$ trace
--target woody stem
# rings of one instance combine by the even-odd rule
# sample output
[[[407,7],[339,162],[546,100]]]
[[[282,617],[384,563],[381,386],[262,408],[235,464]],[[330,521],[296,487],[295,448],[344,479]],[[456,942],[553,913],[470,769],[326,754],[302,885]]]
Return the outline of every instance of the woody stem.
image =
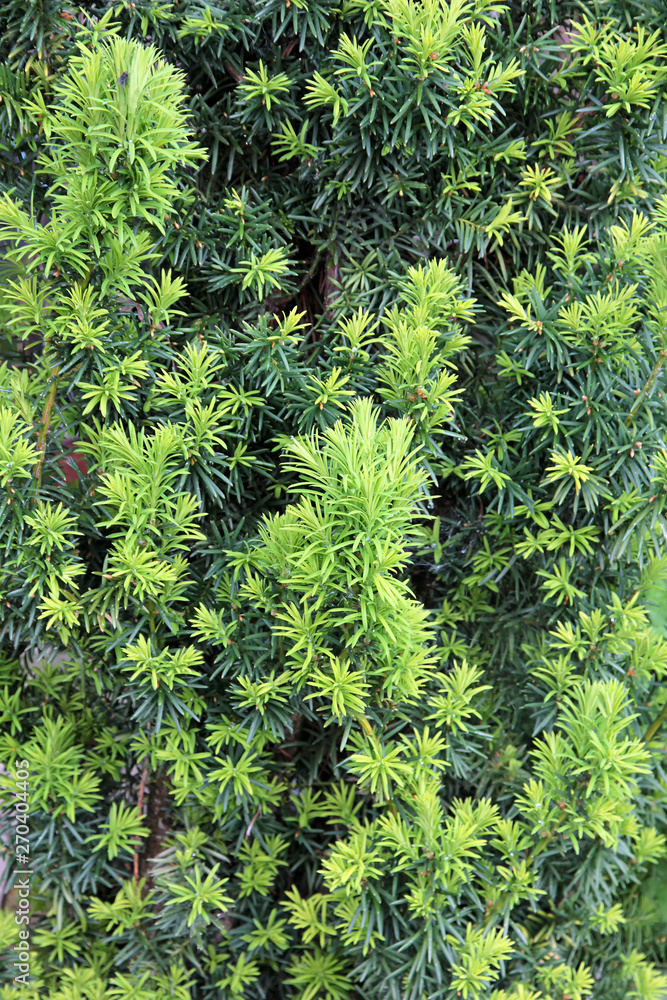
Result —
[[[644,742],[649,743],[653,738],[667,718],[667,702],[661,712],[648,729],[644,737]]]
[[[54,368],[52,375],[52,381],[46,398],[37,445],[39,456],[37,467],[35,471],[36,485],[38,491],[40,487],[46,448],[46,440],[50,424],[56,394],[58,377],[60,370],[59,365]]]
[[[650,374],[643,388],[640,392],[628,415],[625,422],[627,427],[631,423],[645,397],[650,394],[653,388],[667,356],[667,350],[663,349]]]
[[[148,764],[143,769],[137,804],[139,818],[143,813],[143,807],[146,784],[148,773]],[[133,862],[133,871],[135,883],[139,881],[139,853],[134,851]]]
[[[46,441],[51,421],[61,366],[57,364],[52,371],[52,379],[46,399],[42,416],[41,425],[37,447],[40,454],[35,472],[36,486],[36,492],[39,492],[46,450]],[[89,264],[85,274],[78,283],[82,291],[86,289],[90,282],[95,265],[94,261]]]

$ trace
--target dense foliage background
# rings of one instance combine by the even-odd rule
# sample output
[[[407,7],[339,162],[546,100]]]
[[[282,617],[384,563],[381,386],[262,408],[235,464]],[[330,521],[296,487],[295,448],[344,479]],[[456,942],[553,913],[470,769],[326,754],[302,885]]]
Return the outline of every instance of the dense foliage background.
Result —
[[[13,957],[0,975],[1,998],[238,998],[575,1000],[666,997],[667,641],[655,605],[664,589],[667,487],[664,376],[667,353],[667,10],[661,2],[496,3],[485,0],[277,0],[69,5],[49,0],[2,0],[0,39],[0,336],[0,710],[5,878],[0,943],[10,957],[18,939],[12,882],[17,795],[29,801],[31,881],[30,986],[14,983]],[[15,773],[27,761],[29,788]]]

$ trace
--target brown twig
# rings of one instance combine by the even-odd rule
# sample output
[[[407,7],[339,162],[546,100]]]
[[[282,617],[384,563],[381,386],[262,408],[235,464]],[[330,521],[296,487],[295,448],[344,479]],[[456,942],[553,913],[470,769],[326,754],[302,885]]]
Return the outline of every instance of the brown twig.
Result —
[[[145,791],[148,773],[148,766],[146,765],[143,770],[138,797],[138,811],[140,818],[143,814],[143,808]],[[133,856],[134,870],[134,879],[138,884],[139,878],[139,852],[135,851]]]
[[[340,294],[339,271],[339,266],[329,254],[324,274],[323,293],[323,300],[325,315],[330,321],[333,317],[333,304]]]
[[[244,839],[247,840],[249,838],[255,823],[258,818],[261,814],[261,803],[260,803],[246,831]]]
[[[659,357],[654,366],[644,386],[638,395],[625,421],[627,427],[632,422],[642,403],[646,397],[650,396],[658,376],[665,362],[667,355],[667,351],[661,349]]]
[[[43,413],[37,447],[39,452],[39,458],[35,471],[36,485],[35,500],[40,487],[42,474],[46,451],[47,437],[51,421],[61,366],[57,364],[52,371],[52,379],[47,396]],[[77,284],[83,292],[88,286],[95,268],[94,261],[89,264],[86,273]]]
[[[644,737],[644,742],[649,743],[658,731],[662,725],[667,719],[667,705],[666,703],[661,712],[648,729]]]
[[[154,858],[160,852],[163,841],[169,829],[169,823],[164,809],[168,796],[168,780],[164,774],[150,781],[147,812],[147,818],[150,831],[144,852],[144,856],[147,862]],[[147,887],[152,886],[152,877],[149,869],[147,873]]]
[[[225,68],[229,75],[231,76],[238,82],[242,81],[244,77],[243,73],[239,73],[234,66],[229,62],[225,62]]]
[[[57,387],[57,382],[60,369],[57,365],[52,374],[52,382],[48,392],[42,419],[42,424],[38,439],[37,447],[40,454],[35,472],[37,492],[41,484],[41,479],[46,450],[46,440],[51,420]]]

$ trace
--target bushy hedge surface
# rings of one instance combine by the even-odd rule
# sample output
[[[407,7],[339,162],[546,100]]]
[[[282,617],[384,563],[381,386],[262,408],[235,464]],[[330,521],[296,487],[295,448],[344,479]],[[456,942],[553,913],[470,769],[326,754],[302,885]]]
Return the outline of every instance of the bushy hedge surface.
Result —
[[[4,879],[2,1000],[586,1000],[660,1000],[666,996],[667,639],[650,624],[650,599],[666,575],[667,167],[667,10],[662,0],[498,3],[493,0],[183,0],[65,6],[58,0],[0,2],[0,745]],[[30,868],[30,923],[19,924],[18,871]]]

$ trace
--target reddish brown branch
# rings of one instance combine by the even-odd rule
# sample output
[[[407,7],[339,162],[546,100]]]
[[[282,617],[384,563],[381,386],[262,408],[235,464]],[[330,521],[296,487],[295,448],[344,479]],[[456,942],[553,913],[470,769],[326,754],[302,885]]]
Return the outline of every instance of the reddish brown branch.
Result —
[[[169,821],[165,814],[165,806],[167,802],[169,791],[167,779],[164,775],[150,781],[147,812],[147,818],[150,832],[144,853],[144,859],[146,863],[158,854],[162,848],[162,844],[169,829]],[[152,879],[149,871],[147,879],[147,886],[152,885]]]
[[[60,369],[58,365],[54,370],[52,376],[52,382],[48,392],[42,419],[42,423],[38,439],[37,447],[39,452],[39,458],[35,473],[37,489],[39,489],[41,482],[42,471],[45,457],[46,447],[46,441],[51,420],[57,387],[57,382]]]
[[[247,840],[249,838],[255,823],[262,811],[261,802],[250,822],[246,831],[244,839]]]
[[[143,769],[138,798],[138,813],[140,817],[143,815],[143,808],[145,791],[148,773],[148,766],[145,766]],[[134,869],[134,878],[135,882],[139,882],[139,851],[135,852],[133,857]]]

